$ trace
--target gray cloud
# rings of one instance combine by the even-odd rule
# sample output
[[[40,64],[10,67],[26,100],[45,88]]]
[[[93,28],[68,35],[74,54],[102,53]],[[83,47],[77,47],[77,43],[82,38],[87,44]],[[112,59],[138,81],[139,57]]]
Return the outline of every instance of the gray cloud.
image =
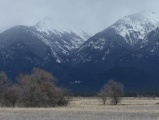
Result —
[[[0,3],[0,28],[3,30],[14,25],[24,24],[27,25],[32,25],[39,21],[40,20],[45,17],[51,17],[57,19],[62,19],[66,21],[76,22],[80,24],[84,24],[86,28],[92,30],[90,31],[96,32],[100,31],[104,29],[115,22],[117,20],[122,17],[126,15],[132,14],[140,11],[147,10],[153,11],[155,12],[159,12],[159,6],[158,8],[159,1],[157,0],[1,0]]]

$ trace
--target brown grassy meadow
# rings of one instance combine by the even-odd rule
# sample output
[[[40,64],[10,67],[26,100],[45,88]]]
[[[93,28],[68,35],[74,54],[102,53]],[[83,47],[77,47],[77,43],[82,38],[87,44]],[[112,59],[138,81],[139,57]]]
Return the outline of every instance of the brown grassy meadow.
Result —
[[[76,97],[77,98],[72,98],[70,103],[69,105],[64,107],[46,108],[0,108],[0,120],[159,120],[159,98],[154,98],[156,99],[150,98],[123,98],[123,99],[119,105],[115,106],[109,105],[103,106],[102,103],[99,98],[91,97],[90,98]]]

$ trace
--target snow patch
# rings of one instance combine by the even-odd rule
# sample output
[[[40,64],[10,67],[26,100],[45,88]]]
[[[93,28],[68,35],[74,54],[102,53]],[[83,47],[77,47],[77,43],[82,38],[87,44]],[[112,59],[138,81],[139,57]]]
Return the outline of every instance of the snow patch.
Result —
[[[72,84],[80,84],[82,82],[80,81],[72,81],[68,83]]]

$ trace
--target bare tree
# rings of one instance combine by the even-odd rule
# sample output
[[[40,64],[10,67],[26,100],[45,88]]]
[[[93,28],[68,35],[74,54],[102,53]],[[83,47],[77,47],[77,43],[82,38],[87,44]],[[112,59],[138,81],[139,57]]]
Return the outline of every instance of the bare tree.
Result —
[[[120,83],[113,80],[109,80],[103,87],[100,91],[99,94],[102,99],[104,105],[105,105],[106,99],[109,98],[111,99],[111,104],[117,105],[120,100],[121,97],[124,93],[123,88],[124,90],[124,88],[123,84]]]
[[[13,85],[15,84],[11,85],[8,85],[4,92],[3,96],[4,100],[3,104],[6,106],[10,107],[10,106],[14,107],[16,103],[20,100],[21,92],[21,90],[19,86],[17,85]]]
[[[4,96],[5,88],[7,88],[8,80],[8,78],[6,74],[2,71],[0,71],[0,104],[3,105],[4,100]]]
[[[34,68],[31,74],[21,74],[18,79],[19,79],[19,83],[23,91],[23,97],[22,102],[23,102],[25,106],[30,107],[48,107],[58,105],[59,101],[63,100],[67,100],[65,98],[65,93],[66,93],[64,89],[57,87],[55,83],[56,80],[53,75],[52,75],[44,70],[36,68]]]
[[[107,97],[107,93],[103,88],[96,94],[102,99],[103,105],[107,104],[106,103]]]
[[[14,107],[16,104],[27,107],[49,107],[59,105],[65,105],[68,103],[69,99],[67,90],[63,88],[57,86],[55,83],[56,80],[53,75],[46,71],[41,69],[35,68],[34,67],[31,74],[20,74],[18,78],[18,84],[10,84],[7,76],[4,72],[0,72],[0,104],[3,106]]]

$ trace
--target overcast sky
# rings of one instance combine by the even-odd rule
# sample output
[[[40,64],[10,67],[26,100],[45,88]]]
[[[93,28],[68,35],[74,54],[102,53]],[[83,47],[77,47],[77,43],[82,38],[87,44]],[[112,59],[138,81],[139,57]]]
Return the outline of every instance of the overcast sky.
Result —
[[[100,31],[112,24],[120,18],[124,16],[142,11],[151,11],[158,12],[159,14],[159,0],[0,0],[0,26],[1,30],[3,30],[12,26],[24,24],[25,25],[32,25],[36,23],[42,19],[43,18],[47,17],[51,17],[55,19],[62,19],[66,21],[68,21],[75,22],[80,24],[84,24],[86,28],[90,28],[91,31],[96,32]]]

